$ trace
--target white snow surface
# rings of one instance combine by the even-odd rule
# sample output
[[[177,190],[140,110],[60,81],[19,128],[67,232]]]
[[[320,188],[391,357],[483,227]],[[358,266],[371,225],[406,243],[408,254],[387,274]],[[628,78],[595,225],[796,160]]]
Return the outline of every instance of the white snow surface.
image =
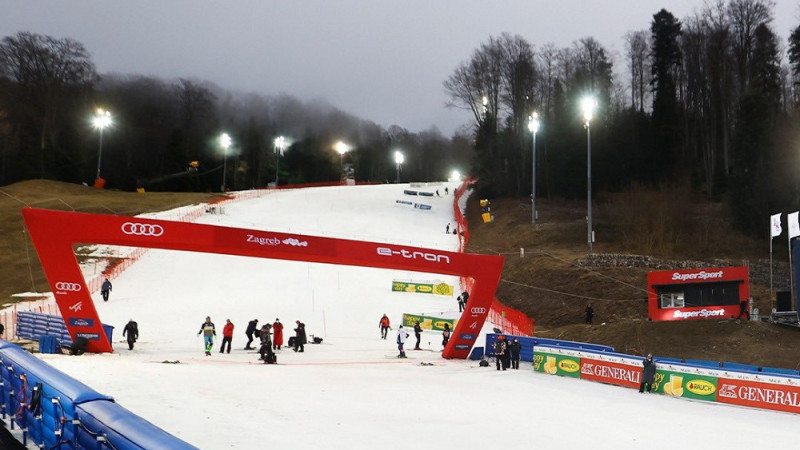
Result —
[[[789,446],[798,436],[796,415],[638,393],[631,389],[536,373],[529,363],[503,373],[470,361],[441,359],[441,333],[424,331],[421,351],[414,351],[413,329],[407,347],[408,360],[396,359],[395,331],[403,313],[451,314],[457,305],[454,297],[391,292],[391,280],[441,280],[459,286],[455,277],[410,272],[173,251],[151,250],[115,281],[110,301],[105,304],[97,293],[93,299],[103,322],[114,326],[114,354],[68,355],[39,355],[41,359],[90,386],[172,434],[202,449],[238,448],[355,449],[539,447],[640,449],[707,448],[763,448],[769,445]],[[456,236],[443,233],[447,223],[453,224],[452,197],[422,198],[403,196],[404,184],[277,191],[263,197],[225,205],[223,214],[202,217],[200,223],[403,244],[451,250],[458,248]],[[278,365],[261,365],[256,352],[243,350],[247,321],[258,318],[260,325],[281,318],[286,342],[297,320],[305,321],[308,334],[325,338],[321,345],[307,344],[303,354],[284,347],[278,354]],[[212,356],[204,357],[202,339],[196,335],[206,315],[216,324],[219,342],[226,318],[236,325],[231,354],[220,354],[217,343]],[[141,338],[130,352],[120,333],[130,317],[138,321]],[[378,321],[383,313],[390,315],[393,329],[387,341],[379,338]],[[395,205],[396,198],[432,204],[433,210],[423,211]]]

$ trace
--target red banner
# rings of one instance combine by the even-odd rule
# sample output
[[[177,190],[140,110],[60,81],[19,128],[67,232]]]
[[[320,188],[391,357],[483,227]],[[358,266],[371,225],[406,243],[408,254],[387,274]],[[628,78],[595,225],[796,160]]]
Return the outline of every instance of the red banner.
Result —
[[[641,377],[642,368],[620,363],[585,358],[581,358],[581,378],[615,385],[635,388],[639,388]]]
[[[744,406],[783,411],[794,413],[800,413],[800,386],[766,383],[744,380],[725,379],[721,378],[718,381],[717,402]]]

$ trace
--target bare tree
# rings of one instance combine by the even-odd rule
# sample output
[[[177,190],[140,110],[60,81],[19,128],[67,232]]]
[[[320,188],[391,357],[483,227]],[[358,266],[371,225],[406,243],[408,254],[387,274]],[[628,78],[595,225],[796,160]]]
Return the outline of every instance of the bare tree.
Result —
[[[538,95],[541,100],[543,105],[541,112],[545,118],[552,114],[552,99],[554,84],[557,78],[558,50],[552,42],[544,45],[537,54],[538,64],[540,68],[540,77],[541,81],[538,85],[540,93]]]
[[[733,49],[736,62],[738,87],[739,93],[743,92],[749,84],[749,76],[748,71],[755,41],[755,33],[760,24],[768,25],[773,19],[772,12],[776,2],[770,0],[731,0],[728,6],[728,12],[731,21],[733,37]]]
[[[55,142],[57,134],[55,128],[60,119],[60,106],[74,96],[74,91],[88,87],[97,77],[94,66],[87,51],[82,44],[71,39],[56,39],[52,37],[25,32],[4,38],[0,44],[0,73],[16,82],[18,88],[16,98],[17,106],[29,117],[27,121],[39,128],[39,164],[40,176],[45,176],[45,163],[47,144]]]
[[[648,87],[650,84],[650,71],[648,55],[649,51],[648,33],[645,29],[638,31],[630,32],[625,35],[627,47],[627,57],[630,76],[631,106],[634,110],[643,111],[646,103],[645,98],[649,91]]]

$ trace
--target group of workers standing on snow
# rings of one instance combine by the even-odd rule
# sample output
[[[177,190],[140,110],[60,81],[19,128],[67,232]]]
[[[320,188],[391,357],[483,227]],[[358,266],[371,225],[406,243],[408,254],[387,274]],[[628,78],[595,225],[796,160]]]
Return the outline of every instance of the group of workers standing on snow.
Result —
[[[396,340],[399,352],[397,356],[399,358],[407,358],[404,347],[407,338],[410,336],[401,323],[398,327]],[[379,328],[381,332],[381,338],[385,340],[387,338],[388,332],[391,328],[390,324],[390,320],[386,314],[384,314],[379,321]],[[414,331],[416,342],[414,350],[421,350],[420,345],[421,337],[423,330],[419,321],[415,321]],[[442,334],[442,346],[445,347],[449,341],[451,333],[450,325],[445,322]]]
[[[244,350],[254,349],[251,345],[255,337],[260,340],[259,352],[261,360],[266,364],[274,364],[277,359],[274,351],[281,350],[283,343],[283,325],[277,317],[272,324],[267,323],[258,328],[258,319],[251,320],[245,330],[248,340]],[[206,356],[210,356],[216,335],[215,326],[210,317],[206,317],[197,334],[203,335]],[[304,346],[307,342],[305,324],[298,320],[296,321],[295,336],[289,338],[289,344],[295,352],[304,352]],[[230,319],[226,319],[226,324],[223,329],[223,338],[219,353],[230,353],[234,327]]]

